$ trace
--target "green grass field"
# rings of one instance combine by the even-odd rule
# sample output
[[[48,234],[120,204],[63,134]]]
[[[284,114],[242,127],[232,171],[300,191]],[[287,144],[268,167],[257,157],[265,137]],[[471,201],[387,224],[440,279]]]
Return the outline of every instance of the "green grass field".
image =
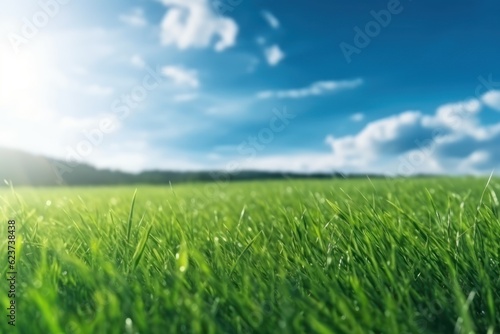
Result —
[[[0,265],[5,278],[8,270],[8,219],[16,219],[16,328],[8,325],[8,282],[4,280],[0,287],[2,310],[1,333],[379,333],[491,333],[500,331],[500,235],[499,204],[495,193],[500,193],[500,180],[493,179],[486,188],[487,179],[456,179],[295,181],[186,185],[170,187],[138,187],[133,206],[134,188],[22,189],[0,189]]]

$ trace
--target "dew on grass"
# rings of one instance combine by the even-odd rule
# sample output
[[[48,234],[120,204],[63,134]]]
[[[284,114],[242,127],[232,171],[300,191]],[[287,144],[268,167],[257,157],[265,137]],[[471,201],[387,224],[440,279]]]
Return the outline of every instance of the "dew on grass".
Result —
[[[181,331],[180,323],[199,323],[206,319],[208,327],[212,319],[225,319],[229,333],[250,325],[234,314],[247,313],[251,324],[260,325],[263,320],[252,312],[268,298],[273,298],[277,312],[264,312],[269,332],[294,331],[296,325],[290,316],[296,314],[305,319],[318,320],[318,326],[325,325],[322,310],[331,300],[341,306],[329,316],[347,328],[357,322],[359,332],[375,332],[371,324],[383,323],[384,319],[402,319],[387,327],[387,333],[411,332],[412,328],[429,317],[432,324],[443,318],[441,332],[453,332],[456,325],[465,333],[470,331],[468,316],[458,322],[454,302],[447,303],[447,298],[453,294],[453,276],[450,283],[443,280],[449,273],[444,259],[451,250],[455,263],[477,270],[490,284],[481,288],[495,297],[498,261],[496,257],[498,226],[498,219],[489,209],[494,200],[486,193],[483,207],[477,213],[474,207],[479,202],[480,188],[477,196],[448,201],[453,198],[452,193],[442,194],[442,187],[436,187],[435,210],[425,200],[425,189],[407,189],[408,196],[396,189],[394,194],[374,198],[374,211],[371,202],[365,207],[364,198],[353,196],[352,202],[343,203],[341,197],[336,197],[342,207],[342,222],[333,219],[336,210],[318,206],[321,194],[328,195],[312,188],[301,196],[293,197],[269,198],[276,194],[285,195],[286,184],[268,196],[259,187],[258,196],[252,203],[248,187],[240,197],[240,185],[226,194],[234,203],[209,200],[200,199],[197,209],[189,210],[189,196],[165,207],[168,213],[157,213],[159,199],[151,196],[152,206],[148,207],[145,200],[138,205],[133,219],[130,244],[123,242],[123,228],[106,224],[113,222],[104,214],[108,209],[109,197],[95,200],[104,207],[89,201],[87,212],[84,206],[44,211],[45,219],[34,211],[25,213],[25,238],[26,264],[32,264],[33,280],[19,285],[24,293],[27,316],[40,316],[34,297],[39,293],[51,303],[56,296],[61,306],[54,316],[62,329],[69,328],[67,322],[73,320],[75,330],[85,327],[74,311],[75,304],[85,312],[115,312],[115,321],[97,315],[89,325],[99,331],[112,325],[127,333],[136,333],[145,321],[141,303],[130,305],[133,313],[119,313],[119,300],[130,299],[129,292],[137,295],[147,306],[154,326],[165,328],[164,332]],[[490,312],[486,294],[484,299],[475,299],[470,311],[478,332],[488,332]],[[254,226],[264,232],[258,243],[268,238],[259,251],[245,253],[233,274],[225,268],[233,265],[248,241]],[[234,210],[245,205],[253,209],[254,223],[249,216],[240,229],[236,229]],[[143,258],[133,268],[134,255],[143,235],[145,243]],[[470,274],[459,270],[454,275],[461,287],[468,284]],[[126,218],[128,209],[120,202],[115,210],[118,222]],[[54,206],[61,204],[60,198],[49,194],[42,196],[38,207],[46,208],[43,199],[51,198]],[[59,272],[65,289],[43,275]],[[452,221],[441,228],[432,227],[435,218],[428,216],[435,211],[439,212],[437,223]],[[159,314],[165,309],[177,308],[175,316],[162,318]],[[398,276],[391,279],[386,266],[398,266]],[[475,243],[473,227],[477,219],[477,237],[484,239],[484,244]],[[406,302],[394,309],[393,297],[402,297]],[[88,250],[94,244],[99,244],[103,256]],[[94,285],[84,272],[95,268]],[[302,223],[301,209],[308,209],[307,225]],[[150,237],[146,238],[144,226],[153,224]],[[390,197],[397,208],[380,204]],[[469,254],[467,250],[481,254],[481,262]],[[144,213],[149,219],[139,226],[139,219]],[[392,258],[391,253],[395,248],[402,258]],[[63,220],[68,220],[68,227],[61,228]],[[296,238],[294,231],[302,233],[302,239]],[[431,250],[431,256],[423,257],[427,249]],[[71,256],[82,260],[72,264]],[[184,330],[192,331],[191,325],[185,325]],[[295,226],[294,215],[301,222]],[[431,238],[426,238],[427,231],[433,234]],[[296,207],[287,200],[297,201]],[[493,307],[497,308],[497,301],[493,299]],[[75,214],[82,212],[83,220]],[[70,199],[64,205],[72,206]],[[210,213],[215,209],[216,219]],[[76,217],[66,217],[68,212]]]
[[[133,323],[132,319],[128,318],[125,321],[125,329],[127,334],[129,334],[133,333]]]

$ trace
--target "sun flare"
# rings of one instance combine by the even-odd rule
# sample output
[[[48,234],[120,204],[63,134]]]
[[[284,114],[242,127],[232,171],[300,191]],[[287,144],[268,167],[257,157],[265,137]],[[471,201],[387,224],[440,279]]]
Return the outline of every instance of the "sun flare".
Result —
[[[9,114],[14,113],[18,116],[31,119],[40,117],[45,108],[44,105],[47,98],[46,92],[48,89],[48,67],[47,54],[44,49],[34,47],[16,54],[10,49],[0,49],[0,108],[3,114]]]

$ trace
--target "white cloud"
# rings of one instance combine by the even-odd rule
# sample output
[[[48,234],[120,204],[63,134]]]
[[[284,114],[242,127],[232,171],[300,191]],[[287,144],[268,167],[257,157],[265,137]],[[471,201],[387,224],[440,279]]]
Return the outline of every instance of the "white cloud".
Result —
[[[146,64],[143,58],[139,55],[134,55],[130,60],[131,64],[135,67],[140,68],[144,68]]]
[[[352,89],[356,88],[361,85],[362,85],[363,81],[362,79],[354,79],[356,80],[338,81],[322,81],[316,82],[307,87],[303,88],[284,90],[273,91],[271,90],[267,91],[263,91],[257,94],[257,97],[261,99],[278,98],[293,98],[295,99],[300,98],[304,98],[312,96],[318,96],[333,92],[344,89]]]
[[[238,27],[235,21],[226,17],[218,16],[215,12],[209,0],[161,0],[164,5],[168,7],[167,13],[165,15],[161,24],[161,40],[163,45],[176,45],[179,49],[198,48],[203,48],[210,47],[213,41],[218,37],[218,40],[213,47],[217,51],[222,51],[235,45],[238,32]]]
[[[354,114],[350,117],[350,119],[351,121],[356,122],[360,122],[364,120],[365,116],[363,113],[356,113]]]
[[[326,140],[332,149],[334,160],[347,170],[378,170],[385,173],[392,173],[405,175],[419,173],[468,173],[489,172],[500,163],[500,150],[497,145],[500,140],[500,123],[488,125],[481,125],[478,116],[483,106],[479,100],[473,99],[466,101],[448,104],[438,107],[434,115],[425,115],[418,111],[410,111],[377,120],[368,124],[357,134],[336,138],[330,135]]]
[[[413,111],[409,111],[398,115],[386,118],[370,123],[360,132],[354,136],[345,136],[337,139],[330,135],[325,141],[331,146],[335,160],[341,162],[346,166],[351,167],[360,165],[367,166],[382,154],[389,153],[393,151],[403,151],[404,147],[408,146],[407,141],[411,141],[421,139],[414,136],[423,129],[422,121],[423,117],[421,113]],[[418,131],[413,130],[418,129]]]
[[[131,12],[126,14],[123,14],[119,16],[119,20],[124,23],[130,26],[135,27],[143,27],[147,25],[147,21],[144,14],[144,10],[141,8],[133,8]]]
[[[472,153],[460,162],[458,166],[458,169],[466,173],[479,174],[477,168],[478,165],[483,165],[487,164],[491,159],[491,155],[488,151],[478,150]]]
[[[265,54],[267,61],[270,66],[275,66],[279,64],[285,57],[285,55],[278,45],[274,45],[265,49]]]
[[[472,121],[471,117],[479,113],[482,109],[482,105],[480,101],[476,99],[472,99],[470,100],[464,101],[456,103],[452,103],[441,106],[437,109],[436,114],[435,121],[438,121],[456,129],[456,131],[458,126],[461,130],[465,130],[471,126],[471,122],[465,122],[461,121],[465,118],[469,118]]]
[[[280,27],[280,23],[279,21],[271,12],[267,11],[262,11],[262,16],[273,29],[277,29]]]
[[[482,98],[483,103],[484,103],[489,107],[496,110],[500,111],[500,90],[491,90],[483,95]]]
[[[178,66],[166,66],[162,68],[162,74],[166,77],[170,79],[178,86],[187,86],[191,88],[198,88],[200,85],[197,71],[188,69]]]

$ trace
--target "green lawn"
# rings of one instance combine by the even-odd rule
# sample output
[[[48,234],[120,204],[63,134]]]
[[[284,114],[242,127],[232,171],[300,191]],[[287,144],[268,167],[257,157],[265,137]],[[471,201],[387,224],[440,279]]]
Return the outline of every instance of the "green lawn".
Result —
[[[7,253],[8,219],[16,219],[16,328],[8,325],[8,281],[0,284],[0,300],[3,310],[0,333],[329,333],[492,333],[500,331],[500,233],[499,204],[495,193],[500,194],[500,180],[493,179],[486,188],[487,179],[457,179],[294,181],[185,185],[170,187],[138,187],[134,206],[133,201],[135,187],[36,189],[0,189],[0,266],[5,278],[8,270]]]

